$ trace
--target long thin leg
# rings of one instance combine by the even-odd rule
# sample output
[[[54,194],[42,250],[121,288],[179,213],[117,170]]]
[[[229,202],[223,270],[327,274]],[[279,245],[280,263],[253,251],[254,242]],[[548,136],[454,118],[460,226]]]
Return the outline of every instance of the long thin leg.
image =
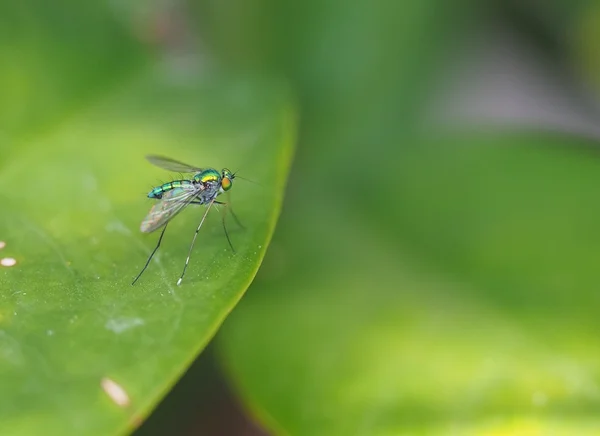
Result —
[[[225,218],[226,218],[227,205],[225,203],[225,208],[222,213],[222,223],[225,234],[228,242],[233,253],[235,253],[235,250],[230,239],[226,226],[226,222]]]
[[[216,201],[215,199],[214,203],[218,205],[222,205],[226,207],[232,215],[237,225],[243,230],[247,229],[245,227],[238,218],[236,214],[234,213],[230,202],[225,203],[227,202]],[[189,204],[201,205],[206,204],[200,201],[191,201]]]
[[[132,282],[132,287],[136,282],[141,276],[148,266],[151,260],[158,249],[161,243],[164,234],[168,223],[163,227],[163,229],[161,233],[156,246],[147,260],[146,264],[144,266],[140,272]]]
[[[188,253],[184,267],[181,275],[177,282],[178,287],[181,283],[187,268],[190,258],[198,233],[204,222],[211,207],[214,203],[214,199],[213,201],[209,202],[207,206],[206,210],[196,230],[191,244]]]
[[[225,234],[231,249],[235,255],[236,252],[230,239],[226,225],[226,214],[229,209],[229,213],[230,212],[241,229],[246,229],[240,222],[236,215],[234,213],[229,203],[222,202],[218,201],[215,201],[216,204],[223,205],[224,209],[222,213],[222,223]]]
[[[243,230],[245,230],[245,226],[241,223],[237,216],[233,211],[233,210],[230,206],[228,207],[229,211],[233,217],[239,227]]]
[[[222,223],[225,234],[228,242],[233,253],[236,252],[233,246],[229,236],[228,231],[226,227],[226,213],[228,209],[231,212],[237,224],[243,229],[246,229],[240,222],[236,215],[233,212],[231,208],[228,203],[223,202],[215,200],[212,201],[216,205],[223,205],[225,208],[222,213]],[[193,201],[189,204],[197,204],[201,205],[206,203]]]
[[[247,229],[245,227],[240,221],[235,213],[234,213],[230,202],[225,202],[215,201],[215,204],[222,205],[226,207],[232,215],[237,225],[243,230]]]
[[[231,204],[231,191],[227,192],[228,204],[228,208],[237,224],[242,230],[245,230],[245,226],[242,225],[240,221],[236,215],[233,211]]]

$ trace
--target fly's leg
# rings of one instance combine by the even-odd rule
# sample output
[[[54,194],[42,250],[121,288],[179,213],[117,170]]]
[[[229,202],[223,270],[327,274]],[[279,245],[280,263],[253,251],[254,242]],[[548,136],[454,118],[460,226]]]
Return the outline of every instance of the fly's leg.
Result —
[[[232,208],[230,207],[232,206],[228,206],[229,211],[233,217],[236,222],[237,225],[243,230],[245,230],[245,226],[241,223],[236,214],[234,213]]]
[[[242,230],[243,230],[247,229],[245,227],[238,218],[236,214],[234,212],[231,205],[231,199],[229,195],[228,196],[228,202],[225,202],[215,201],[216,204],[223,205],[230,212],[234,219],[236,223]]]
[[[227,229],[226,225],[226,221],[227,203],[215,201],[217,204],[225,206],[221,214],[222,216],[222,223],[225,235],[232,251],[235,254],[235,250],[230,239]]]
[[[227,211],[229,211],[233,217],[237,224],[241,229],[246,229],[241,223],[233,211],[231,207],[230,203],[221,202],[219,201],[215,201],[216,204],[223,205],[224,207],[222,214],[222,223],[225,234],[231,249],[233,253],[236,253],[229,236],[226,225],[226,219]]]
[[[181,283],[187,268],[196,239],[199,232],[206,218],[211,207],[214,203],[214,199],[213,201],[209,202],[207,206],[206,210],[196,230],[190,246],[184,267],[181,275],[177,282],[178,287]]]
[[[132,283],[132,287],[145,271],[154,255],[160,246],[163,236],[167,227],[168,222],[163,228],[162,232],[161,233],[156,246],[147,260],[144,266],[140,272],[135,278]]]
[[[227,210],[229,210],[237,224],[243,229],[246,229],[241,223],[237,217],[233,212],[233,211],[228,203],[213,200],[214,205],[220,205],[224,206],[222,213],[222,223],[225,234],[229,245],[233,253],[237,253],[233,246],[226,226],[226,216]],[[189,204],[195,204],[202,205],[206,203],[199,201],[193,201]]]
[[[237,216],[234,212],[231,206],[231,197],[230,192],[227,192],[228,204],[228,208],[236,223],[242,230],[245,230],[245,226],[241,223]]]

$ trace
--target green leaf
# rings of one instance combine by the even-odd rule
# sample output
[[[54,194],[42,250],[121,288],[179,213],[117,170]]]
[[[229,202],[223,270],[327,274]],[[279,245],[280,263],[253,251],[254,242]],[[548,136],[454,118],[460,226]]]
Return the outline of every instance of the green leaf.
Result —
[[[0,434],[114,434],[138,425],[204,347],[252,281],[268,245],[278,217],[291,158],[295,132],[295,113],[286,87],[263,82],[176,74],[168,65],[158,64],[120,82],[120,88],[105,87],[105,94],[20,147],[6,143],[0,150],[9,150],[10,159],[1,162],[2,210],[0,217],[0,240],[7,244],[0,251],[0,258],[14,258],[17,265],[0,269]],[[233,255],[224,236],[219,213],[211,213],[201,231],[183,284],[176,286],[193,235],[204,208],[188,207],[169,226],[158,255],[135,286],[130,285],[155,245],[159,234],[143,235],[137,229],[153,202],[145,197],[152,186],[178,176],[150,165],[143,157],[149,153],[163,154],[197,166],[228,167],[258,184],[236,179],[230,196],[233,207],[246,229],[239,229],[230,218],[227,225],[236,251]],[[120,401],[114,386],[121,386],[128,398]]]
[[[597,434],[600,428],[597,411],[600,406],[600,351],[597,328],[600,205],[597,200],[600,162],[577,146],[582,142],[538,135],[504,135],[487,140],[463,138],[459,141],[404,151],[396,163],[393,183],[380,179],[386,202],[377,191],[368,203],[370,218],[327,207],[315,200],[309,209],[289,204],[253,290],[218,334],[223,363],[249,408],[276,434],[312,435],[489,434]]]
[[[70,114],[75,113],[93,99],[106,92],[107,86],[121,83],[124,77],[130,76],[148,62],[148,55],[132,35],[132,29],[119,22],[116,17],[123,17],[123,13],[103,2],[91,1],[57,0],[50,3],[39,0],[25,0],[19,3],[3,2],[0,6],[0,51],[3,60],[0,72],[0,147],[3,159],[11,150],[10,144],[18,143],[20,147],[26,146],[35,135],[54,128]]]

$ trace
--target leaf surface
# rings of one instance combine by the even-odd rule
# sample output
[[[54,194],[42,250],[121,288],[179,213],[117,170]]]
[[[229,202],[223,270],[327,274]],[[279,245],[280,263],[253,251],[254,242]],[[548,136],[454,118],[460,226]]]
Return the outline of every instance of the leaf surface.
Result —
[[[159,61],[118,79],[119,87],[105,86],[103,95],[96,95],[59,122],[22,141],[6,141],[0,148],[5,157],[0,168],[2,211],[0,215],[0,258],[14,259],[17,265],[0,268],[0,434],[111,434],[137,426],[203,348],[251,283],[268,245],[278,216],[291,158],[295,132],[295,112],[285,86],[227,78],[181,74]],[[201,167],[229,168],[260,184],[235,179],[229,201],[246,229],[238,228],[230,216],[226,224],[237,253],[232,254],[222,229],[220,213],[213,209],[199,235],[183,285],[176,286],[192,237],[205,208],[193,205],[178,215],[168,228],[157,256],[135,286],[130,285],[155,245],[159,234],[143,235],[138,228],[153,202],[145,197],[154,185],[189,175],[173,174],[150,165],[144,158],[146,154],[163,154]]]

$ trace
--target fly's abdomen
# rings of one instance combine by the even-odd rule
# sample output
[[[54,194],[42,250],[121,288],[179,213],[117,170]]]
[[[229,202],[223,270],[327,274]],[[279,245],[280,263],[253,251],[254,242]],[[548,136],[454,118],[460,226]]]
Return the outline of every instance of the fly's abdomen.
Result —
[[[148,198],[161,199],[164,193],[173,189],[188,188],[193,185],[193,182],[186,180],[175,180],[177,181],[168,182],[154,188],[148,193]]]

